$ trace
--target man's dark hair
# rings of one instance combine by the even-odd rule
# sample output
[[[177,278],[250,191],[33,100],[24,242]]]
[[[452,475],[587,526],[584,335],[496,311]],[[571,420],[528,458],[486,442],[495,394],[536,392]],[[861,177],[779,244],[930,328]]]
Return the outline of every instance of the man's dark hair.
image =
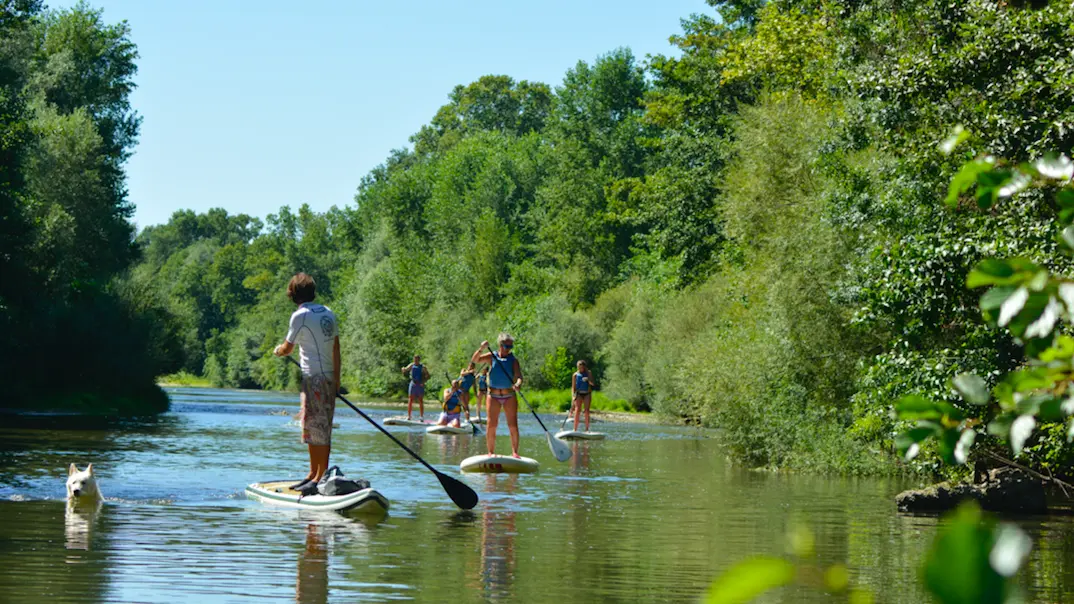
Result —
[[[288,284],[287,293],[289,298],[296,304],[301,304],[314,301],[316,294],[316,285],[314,279],[304,272],[300,272],[293,277]]]

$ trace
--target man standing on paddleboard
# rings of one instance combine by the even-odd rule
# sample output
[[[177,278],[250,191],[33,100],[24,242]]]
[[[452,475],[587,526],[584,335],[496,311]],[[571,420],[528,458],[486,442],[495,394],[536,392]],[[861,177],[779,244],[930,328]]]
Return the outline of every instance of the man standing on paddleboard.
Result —
[[[518,452],[519,444],[519,434],[517,422],[518,401],[516,393],[521,387],[523,380],[519,362],[511,352],[513,345],[513,339],[507,332],[498,335],[498,350],[494,353],[488,351],[489,341],[484,341],[472,356],[471,363],[490,363],[489,376],[489,392],[487,402],[487,422],[486,439],[488,454],[493,455],[495,451],[495,440],[501,406],[504,410],[509,430],[513,458],[521,458]]]
[[[302,429],[302,441],[309,446],[310,470],[305,480],[291,485],[291,489],[307,494],[316,490],[317,484],[328,468],[335,400],[340,382],[341,358],[337,320],[331,310],[320,304],[314,303],[316,286],[313,278],[301,271],[291,279],[286,294],[299,307],[291,316],[286,341],[275,348],[274,354],[282,357],[290,354],[298,343],[302,378],[300,422]]]

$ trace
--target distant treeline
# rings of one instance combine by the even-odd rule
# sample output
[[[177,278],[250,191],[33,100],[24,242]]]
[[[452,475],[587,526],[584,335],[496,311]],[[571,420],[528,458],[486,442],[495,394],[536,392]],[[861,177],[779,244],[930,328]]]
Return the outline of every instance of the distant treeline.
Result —
[[[710,0],[714,14],[692,15],[673,39],[682,56],[637,58],[623,48],[575,66],[556,87],[494,75],[457,88],[428,124],[361,181],[353,205],[323,213],[284,208],[267,219],[178,211],[168,224],[147,228],[135,240],[141,261],[113,285],[163,332],[151,357],[231,387],[293,387],[293,374],[267,353],[282,334],[291,307],[282,290],[295,270],[315,275],[321,298],[342,318],[345,383],[372,396],[402,392],[405,380],[397,369],[419,352],[436,371],[461,368],[478,342],[503,330],[513,332],[530,388],[564,388],[575,359],[588,358],[603,392],[640,408],[721,427],[733,454],[752,463],[876,472],[890,460],[893,400],[908,391],[949,398],[948,378],[962,371],[1008,370],[1020,362],[1021,351],[1010,339],[985,325],[964,280],[968,269],[984,256],[1022,255],[1061,270],[1070,263],[1055,250],[1048,201],[1034,194],[989,213],[942,207],[948,181],[966,156],[944,157],[936,146],[957,123],[976,134],[965,153],[992,151],[1017,160],[1049,150],[1070,151],[1074,142],[1074,16],[1065,2],[954,2],[935,0]]]

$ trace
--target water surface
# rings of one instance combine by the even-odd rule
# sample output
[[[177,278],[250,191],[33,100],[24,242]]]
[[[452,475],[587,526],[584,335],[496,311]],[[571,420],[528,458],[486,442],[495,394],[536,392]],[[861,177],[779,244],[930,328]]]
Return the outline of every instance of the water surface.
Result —
[[[433,476],[349,409],[339,406],[332,459],[349,474],[365,477],[393,502],[389,516],[378,519],[280,509],[246,499],[242,489],[249,482],[302,475],[308,459],[290,415],[297,410],[296,396],[203,389],[171,389],[172,411],[153,420],[113,422],[36,417],[0,428],[0,601],[95,602],[224,602],[261,600],[328,601],[576,602],[696,601],[717,574],[750,554],[784,555],[789,530],[804,523],[815,532],[818,563],[847,562],[855,579],[877,593],[879,602],[925,602],[915,570],[936,529],[937,520],[898,515],[892,497],[907,485],[893,480],[853,479],[752,472],[727,464],[714,434],[686,428],[612,423],[595,424],[609,439],[571,444],[575,454],[568,463],[556,463],[531,415],[523,423],[522,453],[541,462],[541,472],[531,475],[459,475],[458,462],[484,450],[483,438],[426,435],[420,428],[391,428],[392,432],[444,472],[460,477],[478,492],[482,502],[471,513],[455,509]],[[1064,518],[1021,521],[1037,543],[1023,580],[1035,602],[1074,601],[1074,524]],[[106,500],[101,508],[68,509],[63,499],[67,464],[93,462]],[[832,598],[819,589],[795,587],[773,593],[765,602],[829,602]],[[398,412],[372,409],[367,412],[379,420]]]

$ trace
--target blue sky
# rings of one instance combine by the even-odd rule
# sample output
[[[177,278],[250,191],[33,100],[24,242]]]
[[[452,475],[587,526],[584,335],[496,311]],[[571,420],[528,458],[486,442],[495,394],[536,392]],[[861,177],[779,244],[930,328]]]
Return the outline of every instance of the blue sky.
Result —
[[[316,210],[351,204],[359,179],[386,158],[391,149],[409,145],[407,138],[431,118],[455,84],[464,84],[490,73],[559,85],[565,72],[579,60],[588,61],[619,46],[631,47],[637,57],[675,52],[666,39],[681,31],[680,20],[692,13],[712,11],[702,0],[547,0],[543,2],[468,1],[456,2],[326,1],[306,10],[296,2],[237,0],[166,2],[139,0],[92,0],[90,5],[103,8],[106,22],[128,21],[141,56],[132,103],[143,119],[140,141],[127,167],[130,198],[136,205],[135,221],[139,228],[166,221],[174,210],[188,208],[201,212],[213,207],[264,217],[284,205],[308,203]],[[50,3],[54,7],[70,6],[74,1]]]

